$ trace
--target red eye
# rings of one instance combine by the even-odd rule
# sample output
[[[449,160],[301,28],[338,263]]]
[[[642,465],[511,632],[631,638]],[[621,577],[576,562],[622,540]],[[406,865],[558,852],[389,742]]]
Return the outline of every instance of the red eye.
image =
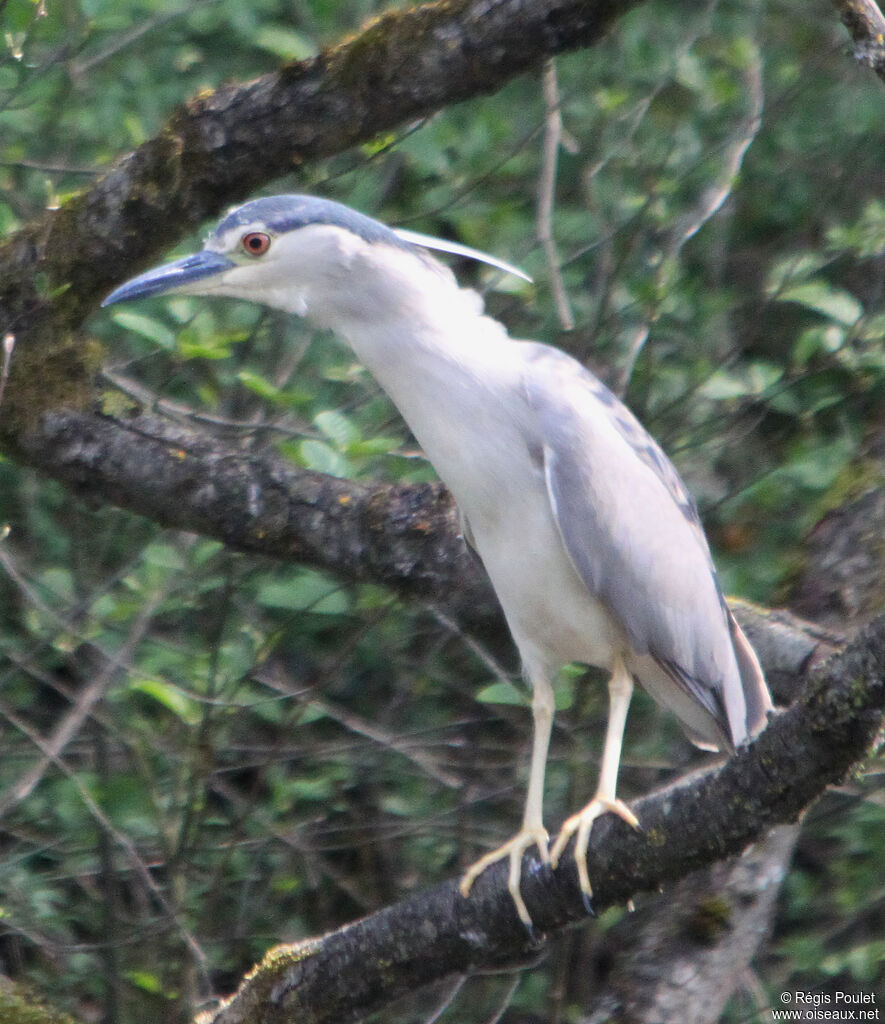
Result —
[[[261,256],[267,252],[271,243],[271,239],[269,235],[261,232],[251,232],[243,236],[241,243],[243,248],[248,255],[253,256]]]

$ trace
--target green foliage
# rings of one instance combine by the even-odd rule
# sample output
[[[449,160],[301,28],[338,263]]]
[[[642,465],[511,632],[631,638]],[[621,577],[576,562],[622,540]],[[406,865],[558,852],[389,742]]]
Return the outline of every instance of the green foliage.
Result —
[[[89,509],[36,475],[0,461],[0,609],[0,800],[40,758],[39,747],[98,679],[103,693],[60,756],[0,821],[0,963],[74,1012],[116,1006],[117,1021],[183,1020],[209,991],[226,991],[277,940],[321,932],[455,871],[516,828],[523,794],[514,772],[530,741],[525,691],[489,669],[509,652],[476,650],[424,608],[405,608],[376,586],[348,586],[313,569],[267,564],[112,510]],[[328,194],[392,222],[451,237],[518,262],[536,278],[534,287],[470,264],[452,264],[515,335],[559,342],[617,386],[674,457],[700,502],[726,589],[766,602],[782,593],[809,529],[845,486],[863,438],[881,422],[885,379],[885,317],[881,289],[885,204],[880,198],[883,125],[880,83],[835,45],[832,10],[794,0],[765,5],[730,0],[704,8],[649,2],[618,22],[608,41],[557,62],[564,126],[576,146],[560,152],[553,228],[576,330],[561,331],[535,223],[544,111],[537,80],[530,76],[272,186]],[[174,2],[170,0],[13,0],[2,6],[4,50],[0,51],[0,236],[81,188],[118,156],[155,133],[172,110],[199,90],[261,74],[354,30],[375,8],[362,0]],[[392,406],[345,346],[288,318],[238,303],[177,297],[96,313],[87,329],[107,345],[112,379],[176,415],[189,413],[306,468],[362,480],[415,481],[433,478]],[[757,965],[769,990],[882,985],[882,811],[861,782],[856,805],[834,796],[807,822],[772,944]],[[551,826],[592,789],[605,717],[604,685],[569,670],[560,676],[547,808]],[[670,720],[640,696],[631,715],[622,791],[644,791],[689,755]],[[560,966],[535,968],[514,998],[525,1013],[547,1013],[553,991],[564,1019],[579,1015],[564,942]],[[474,999],[452,1019],[493,1018],[505,983],[491,976],[472,982]],[[212,968],[203,976],[193,941]]]

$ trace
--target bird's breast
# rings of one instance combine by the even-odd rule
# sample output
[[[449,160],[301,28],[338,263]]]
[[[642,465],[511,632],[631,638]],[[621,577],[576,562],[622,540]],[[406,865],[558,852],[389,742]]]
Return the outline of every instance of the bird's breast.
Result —
[[[568,662],[578,661],[606,668],[611,667],[615,654],[625,650],[625,640],[621,629],[600,601],[589,592],[570,561],[554,521],[545,489],[532,486],[518,495],[508,495],[494,519],[485,520],[466,511],[476,545],[502,606],[513,636],[524,657],[543,660],[552,672]]]
[[[573,660],[608,667],[624,643],[622,632],[601,603],[588,591],[570,560],[555,522],[537,446],[532,447],[533,422],[523,397],[521,351],[508,338],[498,341],[479,335],[471,347],[461,338],[451,340],[456,353],[399,343],[394,332],[369,344],[354,343],[357,353],[392,398],[441,479],[447,485],[468,521],[476,545],[524,659],[530,652],[546,661],[552,671]]]
[[[460,432],[454,428],[442,436],[417,436],[468,521],[474,543],[488,573],[523,658],[543,659],[552,671],[573,660],[609,668],[615,653],[625,648],[622,631],[601,603],[590,593],[573,566],[556,525],[543,470],[519,422],[489,406],[470,423],[470,441],[456,446],[450,443]]]

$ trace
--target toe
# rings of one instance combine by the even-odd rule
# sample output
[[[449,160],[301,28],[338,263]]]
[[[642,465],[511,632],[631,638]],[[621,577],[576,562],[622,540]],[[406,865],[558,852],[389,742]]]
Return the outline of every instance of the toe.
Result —
[[[526,927],[531,930],[532,923],[520,891],[521,868],[522,858],[526,850],[533,846],[537,846],[541,861],[546,864],[549,860],[548,845],[550,840],[544,827],[523,829],[509,841],[495,850],[489,852],[468,868],[461,880],[459,888],[462,896],[467,896],[475,880],[490,866],[500,860],[507,858],[509,862],[508,889],[514,902],[518,915]]]

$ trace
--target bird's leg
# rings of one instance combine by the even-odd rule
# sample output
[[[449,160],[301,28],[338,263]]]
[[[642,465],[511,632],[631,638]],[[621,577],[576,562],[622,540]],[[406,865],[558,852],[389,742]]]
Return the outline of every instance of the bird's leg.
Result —
[[[631,810],[615,796],[624,729],[633,688],[632,676],[621,659],[617,657],[609,683],[609,714],[599,780],[595,796],[583,809],[565,820],[551,852],[551,864],[556,867],[560,857],[573,834],[577,833],[574,852],[581,888],[587,908],[591,909],[592,888],[589,879],[586,862],[586,855],[591,829],[597,817],[606,812],[615,813],[634,828],[639,828],[638,820]]]
[[[466,896],[476,878],[490,866],[505,857],[509,858],[508,888],[520,918],[528,929],[532,930],[532,922],[520,891],[521,866],[523,853],[536,844],[543,862],[548,862],[548,834],[543,823],[543,798],[545,771],[554,711],[554,693],[546,673],[530,672],[533,694],[532,707],[534,728],[530,775],[522,825],[519,832],[508,842],[485,855],[467,869],[460,883],[460,892]]]

